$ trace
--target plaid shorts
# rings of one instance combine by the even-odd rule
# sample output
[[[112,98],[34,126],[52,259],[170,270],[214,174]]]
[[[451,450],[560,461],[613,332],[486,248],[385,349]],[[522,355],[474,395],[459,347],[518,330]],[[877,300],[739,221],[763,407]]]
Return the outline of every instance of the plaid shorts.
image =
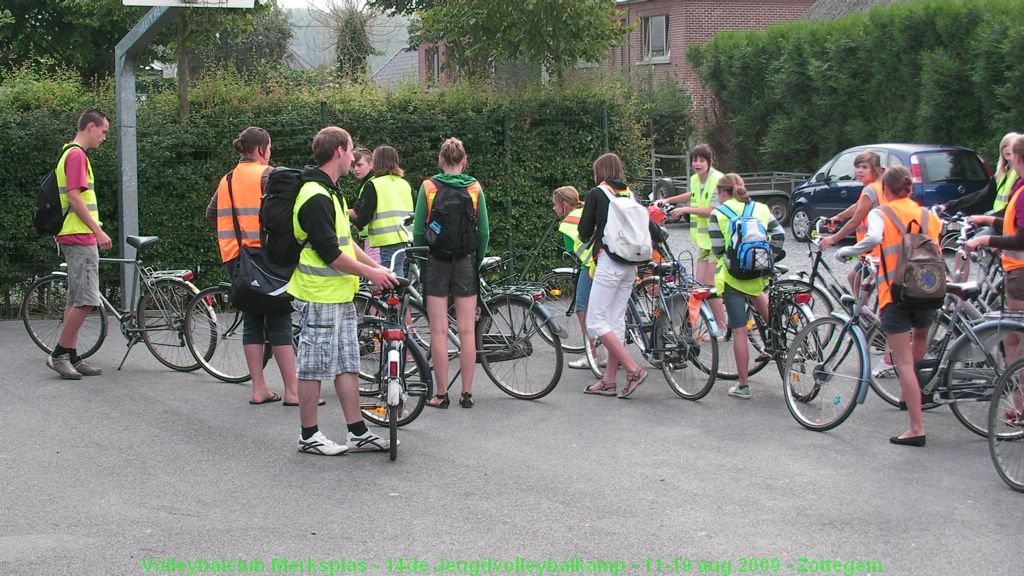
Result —
[[[360,365],[357,333],[358,317],[353,303],[320,303],[308,302],[296,299],[292,304],[298,312],[301,329],[297,354],[297,378],[304,380],[333,380],[337,375],[347,373],[358,373]]]

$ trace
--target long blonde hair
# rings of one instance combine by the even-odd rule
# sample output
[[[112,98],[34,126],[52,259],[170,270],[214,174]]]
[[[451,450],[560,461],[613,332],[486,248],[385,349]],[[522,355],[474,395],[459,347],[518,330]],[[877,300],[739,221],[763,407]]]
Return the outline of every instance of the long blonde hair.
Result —
[[[998,183],[1006,174],[1011,168],[1004,159],[1002,151],[1004,147],[1008,145],[1013,146],[1015,139],[1022,135],[1015,132],[1009,132],[1000,141],[998,152],[998,159],[995,177]]]

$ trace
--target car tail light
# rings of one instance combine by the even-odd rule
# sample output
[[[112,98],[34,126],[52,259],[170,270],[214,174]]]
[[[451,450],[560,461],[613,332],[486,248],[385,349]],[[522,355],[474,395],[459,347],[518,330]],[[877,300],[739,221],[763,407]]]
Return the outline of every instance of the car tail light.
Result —
[[[182,280],[186,282],[187,282],[194,278],[195,274],[191,271],[186,271],[182,276]]]
[[[404,340],[405,336],[404,331],[400,329],[384,329],[383,334],[384,340],[389,341],[400,341]]]
[[[389,306],[393,307],[397,306],[400,302],[400,298],[394,295],[392,295],[387,298],[386,302]]]
[[[794,302],[801,305],[806,305],[810,303],[812,299],[812,294],[809,292],[805,292],[794,295]]]
[[[704,288],[699,289],[692,290],[692,297],[699,301],[703,301],[710,297],[711,292],[710,289]]]
[[[922,184],[922,171],[920,163],[917,154],[911,156],[911,164],[910,168],[912,179],[912,184]]]

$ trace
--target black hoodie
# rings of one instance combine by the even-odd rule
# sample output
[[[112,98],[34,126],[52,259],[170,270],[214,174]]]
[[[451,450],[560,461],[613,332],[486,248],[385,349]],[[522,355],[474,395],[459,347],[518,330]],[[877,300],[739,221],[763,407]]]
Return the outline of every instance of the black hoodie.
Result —
[[[336,216],[332,200],[329,196],[317,194],[305,202],[299,210],[298,219],[301,226],[308,236],[308,242],[322,260],[329,265],[341,255],[336,230]],[[315,182],[319,184],[332,194],[336,194],[344,210],[344,204],[341,194],[334,181],[317,166],[306,166],[302,171],[303,182]]]

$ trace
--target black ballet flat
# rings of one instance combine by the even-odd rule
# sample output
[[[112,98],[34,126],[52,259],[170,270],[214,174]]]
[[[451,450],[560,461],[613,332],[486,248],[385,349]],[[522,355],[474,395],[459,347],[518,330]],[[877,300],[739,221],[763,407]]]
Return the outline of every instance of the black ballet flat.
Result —
[[[925,447],[926,437],[924,434],[919,436],[915,436],[903,438],[897,436],[889,438],[892,444],[919,447]]]

